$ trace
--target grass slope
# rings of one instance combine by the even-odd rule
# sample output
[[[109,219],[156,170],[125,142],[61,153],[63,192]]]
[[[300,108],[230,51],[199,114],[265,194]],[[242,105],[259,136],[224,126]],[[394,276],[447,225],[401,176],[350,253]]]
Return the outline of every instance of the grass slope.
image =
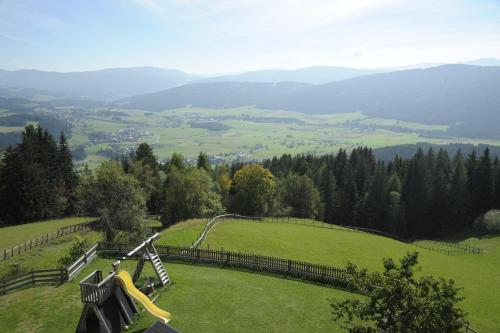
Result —
[[[9,248],[29,240],[55,231],[60,228],[90,221],[93,219],[82,217],[75,217],[71,218],[57,219],[12,226],[4,227],[0,228],[0,249],[4,249]]]
[[[95,231],[82,231],[66,235],[49,243],[39,246],[8,259],[0,262],[0,278],[12,275],[15,275],[14,263],[18,265],[19,273],[27,272],[32,269],[42,269],[55,268],[59,267],[58,259],[62,257],[68,253],[73,243],[73,239],[78,236],[83,238],[86,240],[89,247],[96,243],[97,241],[102,239],[102,234]]]
[[[205,247],[225,249],[294,259],[342,267],[349,261],[373,270],[382,270],[382,258],[387,257],[399,258],[411,251],[418,251],[420,255],[421,274],[453,279],[459,287],[463,288],[462,294],[466,298],[462,304],[463,308],[470,313],[469,318],[473,326],[483,332],[500,331],[500,317],[496,314],[500,312],[500,263],[500,236],[485,237],[480,239],[474,238],[467,240],[470,244],[484,248],[486,253],[481,255],[447,256],[443,254],[380,236],[365,233],[317,228],[296,224],[236,221],[219,223],[210,232],[204,244]],[[179,233],[183,226],[179,225],[176,229]],[[186,224],[185,229],[191,228]],[[170,234],[168,229],[165,234]]]
[[[204,246],[271,255],[339,266],[349,261],[374,269],[381,269],[383,257],[400,257],[409,251],[418,250],[421,254],[422,274],[430,274],[455,279],[466,297],[463,306],[469,312],[472,325],[483,333],[500,331],[500,318],[496,315],[500,310],[497,300],[500,295],[500,260],[500,237],[466,240],[473,245],[485,248],[487,254],[449,257],[442,254],[382,237],[363,233],[327,229],[295,224],[235,221],[220,223],[211,231]],[[335,298],[359,297],[347,292],[275,277],[224,269],[178,264],[166,264],[173,283],[159,297],[155,304],[173,313],[172,326],[185,333],[194,332],[322,332],[341,331],[337,323],[332,322],[328,299]],[[6,332],[66,332],[75,330],[83,305],[80,300],[79,281],[94,270],[99,269],[106,273],[111,270],[112,259],[96,259],[72,281],[58,286],[31,287],[0,297],[0,326]],[[158,243],[176,245],[189,245],[203,228],[207,220],[197,219],[178,224],[164,231]],[[70,248],[72,235],[62,239],[40,248],[40,252],[24,253],[16,258],[25,260],[25,265],[51,265]],[[145,312],[131,328],[130,332],[141,332],[156,320]],[[123,261],[121,266],[132,273],[137,261]],[[146,263],[142,277],[155,276],[150,265]],[[92,232],[83,237],[99,237]],[[6,270],[0,266],[0,272]]]
[[[196,240],[200,233],[202,232],[205,225],[208,221],[207,219],[194,219],[181,223],[176,224],[167,229],[167,231],[161,233],[161,237],[155,242],[157,244],[179,246],[191,246],[194,240]]]
[[[158,306],[171,312],[173,317],[172,326],[185,333],[204,332],[330,332],[341,329],[332,321],[329,306],[329,299],[334,297],[340,299],[349,297],[350,293],[289,280],[250,273],[205,267],[174,264],[167,264],[168,269],[174,284],[168,288],[156,302]],[[147,314],[132,328],[133,332],[141,332],[156,320]]]
[[[340,329],[331,319],[328,299],[335,297],[340,299],[350,297],[349,293],[294,281],[256,274],[213,268],[175,264],[167,264],[167,268],[174,283],[166,289],[155,304],[173,314],[172,326],[185,333],[196,332],[219,332],[223,333],[244,332],[329,332]],[[113,260],[97,259],[74,280],[57,287],[47,286],[30,288],[0,297],[0,325],[5,332],[69,332],[75,329],[83,306],[80,300],[79,280],[96,269],[109,272]],[[131,328],[130,332],[141,332],[157,320],[148,313],[144,313]],[[134,270],[137,261],[124,261],[121,266],[130,272]],[[146,265],[142,276],[154,276],[150,265]]]

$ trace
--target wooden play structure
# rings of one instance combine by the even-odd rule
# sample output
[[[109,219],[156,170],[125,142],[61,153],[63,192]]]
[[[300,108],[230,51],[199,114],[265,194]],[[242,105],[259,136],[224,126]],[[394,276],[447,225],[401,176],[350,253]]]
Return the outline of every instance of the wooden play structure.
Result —
[[[155,233],[155,234],[147,239],[127,254],[127,257],[130,258],[138,254],[139,256],[139,261],[137,265],[132,279],[134,283],[138,280],[143,268],[146,261],[150,261],[162,285],[165,286],[169,284],[170,280],[166,270],[155,247],[154,246],[153,242],[159,235],[159,233]]]
[[[139,261],[132,278],[127,271],[121,269],[119,260],[113,264],[113,272],[103,278],[102,271],[96,270],[80,282],[81,298],[84,307],[75,333],[119,333],[132,324],[134,315],[139,312],[135,302],[140,303],[146,311],[160,320],[143,332],[145,333],[180,333],[168,325],[172,314],[155,305],[150,298],[138,289],[134,284],[139,278],[146,261],[150,261],[159,279],[162,286],[168,285],[170,281],[166,270],[152,242],[158,237],[158,233],[147,239],[133,250],[129,252],[125,258],[131,258],[138,255]]]

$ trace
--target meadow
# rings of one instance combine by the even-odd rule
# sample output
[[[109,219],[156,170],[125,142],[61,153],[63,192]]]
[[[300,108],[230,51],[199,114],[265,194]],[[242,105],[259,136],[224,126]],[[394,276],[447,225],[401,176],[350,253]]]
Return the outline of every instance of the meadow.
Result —
[[[72,218],[56,219],[43,221],[0,228],[0,249],[9,248],[30,239],[55,231],[60,228],[92,221],[92,218],[82,217],[70,217]]]
[[[235,220],[217,224],[209,233],[203,245],[211,248],[254,253],[343,267],[349,262],[373,270],[382,270],[382,259],[389,257],[399,259],[407,253],[415,251],[419,252],[419,275],[430,275],[454,280],[457,286],[464,289],[460,292],[465,298],[462,305],[469,315],[472,326],[483,332],[493,332],[500,330],[500,318],[496,315],[500,310],[500,266],[500,236],[470,237],[461,242],[482,248],[485,254],[477,255],[448,256],[442,253],[422,248],[419,243],[407,244],[385,237],[366,233],[323,228],[311,226],[311,222],[303,221],[308,225],[287,223],[265,222],[252,222]],[[186,226],[184,233],[189,233],[192,225]],[[176,233],[181,234],[182,224],[177,227]],[[167,230],[164,237],[168,237],[169,230]]]
[[[342,267],[349,261],[373,270],[381,270],[383,257],[400,258],[408,252],[418,251],[421,269],[417,274],[454,279],[465,299],[461,305],[468,313],[472,326],[482,332],[494,332],[500,329],[500,319],[496,315],[500,309],[499,299],[500,274],[498,264],[500,257],[500,236],[467,239],[463,242],[482,248],[484,253],[480,255],[447,256],[439,252],[421,248],[418,243],[408,244],[384,237],[366,233],[331,229],[320,223],[302,219],[297,223],[272,222],[268,220],[261,222],[239,221],[220,222],[210,231],[203,247],[217,248],[274,256]],[[332,298],[341,299],[359,296],[344,291],[277,277],[233,270],[173,263],[165,263],[173,283],[162,291],[155,303],[173,314],[172,326],[183,332],[246,332],[255,331],[278,332],[302,332],[306,331],[323,332],[340,331],[339,323],[332,322],[329,303]],[[32,331],[37,332],[69,331],[76,327],[82,307],[78,282],[94,270],[99,269],[105,274],[111,270],[112,259],[97,258],[72,281],[56,286],[44,286],[30,287],[0,297],[0,321],[4,329],[14,332]],[[206,219],[195,219],[180,223],[162,231],[158,244],[189,246],[203,229]],[[33,265],[38,261],[45,265],[52,265],[60,255],[69,249],[72,238],[70,234],[66,242],[46,244],[43,250],[24,253],[13,258]],[[156,319],[143,311],[129,331],[140,332],[153,323]],[[131,273],[137,264],[136,260],[124,260],[121,266]],[[92,232],[80,235],[93,243],[99,238],[99,234]],[[146,264],[142,277],[155,276],[150,265]],[[45,231],[54,230],[48,222]],[[0,265],[0,273],[9,267]],[[10,227],[4,227],[2,231],[10,232]]]

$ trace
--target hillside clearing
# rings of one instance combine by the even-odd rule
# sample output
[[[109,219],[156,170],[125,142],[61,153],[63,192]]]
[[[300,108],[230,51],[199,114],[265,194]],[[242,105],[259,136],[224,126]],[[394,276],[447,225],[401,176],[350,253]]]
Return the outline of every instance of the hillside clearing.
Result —
[[[92,218],[82,217],[71,217],[73,218],[56,219],[30,223],[13,226],[1,227],[0,230],[0,249],[4,249],[12,247],[29,240],[56,231],[61,228],[73,225],[92,221]]]
[[[408,252],[416,251],[420,252],[419,261],[422,270],[419,274],[453,279],[459,287],[463,288],[462,294],[465,298],[463,308],[469,312],[469,319],[474,327],[483,332],[491,332],[500,330],[500,318],[496,315],[500,310],[500,266],[500,236],[467,239],[467,242],[486,249],[485,254],[477,255],[447,256],[441,253],[396,241],[385,237],[359,232],[345,231],[284,223],[238,221],[219,222],[210,232],[203,246],[206,247],[274,256],[342,267],[350,261],[360,266],[375,270],[382,270],[382,259],[388,257],[399,259]],[[170,231],[166,229],[164,238]]]
[[[329,332],[340,328],[331,319],[329,299],[334,297],[341,299],[352,295],[346,292],[279,278],[223,269],[167,263],[166,265],[173,284],[163,291],[156,304],[173,314],[172,326],[185,333],[196,332],[285,332],[302,332],[306,331]],[[75,330],[82,306],[80,299],[79,280],[94,270],[101,269],[105,274],[110,270],[113,260],[97,259],[74,280],[57,287],[50,286],[30,288],[0,297],[0,322],[5,323],[2,329],[14,332],[34,331],[39,332],[65,332]],[[157,320],[148,313],[144,313],[131,329],[132,332],[140,332]],[[123,261],[122,267],[132,272],[138,262],[134,261]],[[147,263],[142,276],[155,276]]]

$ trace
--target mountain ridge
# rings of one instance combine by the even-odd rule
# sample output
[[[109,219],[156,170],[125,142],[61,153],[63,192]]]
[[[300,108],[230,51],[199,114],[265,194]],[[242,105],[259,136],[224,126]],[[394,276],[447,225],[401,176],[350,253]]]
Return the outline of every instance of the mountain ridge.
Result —
[[[485,67],[456,64],[420,69],[404,70],[387,73],[378,73],[320,85],[314,85],[291,82],[269,83],[252,83],[222,82],[189,84],[159,92],[126,98],[115,103],[118,107],[158,111],[187,106],[214,108],[223,108],[253,105],[266,109],[278,109],[308,113],[339,113],[360,111],[370,116],[433,124],[438,123],[451,125],[450,131],[475,136],[484,131],[485,135],[499,137],[496,124],[500,122],[500,67]]]

